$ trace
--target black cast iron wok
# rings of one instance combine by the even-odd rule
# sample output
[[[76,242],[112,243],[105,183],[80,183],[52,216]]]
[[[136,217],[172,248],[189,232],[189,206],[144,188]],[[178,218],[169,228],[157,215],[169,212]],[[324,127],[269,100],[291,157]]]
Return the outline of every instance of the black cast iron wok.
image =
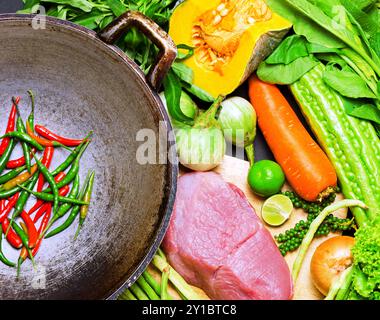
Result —
[[[43,124],[66,136],[85,137],[90,130],[94,131],[93,141],[81,162],[81,181],[90,169],[97,171],[92,204],[86,223],[77,240],[73,240],[77,223],[61,234],[43,242],[36,259],[37,271],[28,260],[22,266],[20,279],[16,280],[16,270],[0,265],[0,299],[93,299],[114,298],[121,289],[133,283],[146,267],[159,245],[166,231],[175,197],[178,168],[176,164],[140,164],[135,155],[143,144],[135,138],[140,129],[147,129],[157,137],[150,150],[159,155],[158,143],[159,123],[163,121],[162,130],[171,129],[166,112],[154,90],[158,89],[162,79],[176,56],[176,49],[170,38],[151,21],[137,12],[129,12],[119,18],[100,34],[61,20],[46,18],[45,29],[33,29],[35,17],[22,15],[0,15],[0,120],[3,129],[7,120],[12,96],[21,95],[22,114],[25,120],[30,110],[26,91],[31,88],[36,94],[36,122]],[[127,27],[135,26],[147,35],[161,50],[156,64],[146,79],[135,63],[112,44]],[[68,154],[61,150],[55,153],[53,166],[63,161]],[[164,143],[163,150],[173,158],[175,151],[171,141]],[[6,246],[5,254],[15,262],[19,253]]]

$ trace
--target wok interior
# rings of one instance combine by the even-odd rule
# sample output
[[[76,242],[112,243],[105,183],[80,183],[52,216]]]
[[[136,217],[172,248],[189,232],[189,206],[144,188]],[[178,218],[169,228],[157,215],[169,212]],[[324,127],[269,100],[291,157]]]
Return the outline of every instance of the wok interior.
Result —
[[[88,170],[94,169],[96,173],[92,204],[84,227],[78,239],[74,242],[73,237],[78,224],[77,220],[69,229],[57,236],[44,241],[37,256],[37,272],[28,260],[22,266],[20,279],[16,282],[16,270],[0,264],[1,299],[29,298],[70,299],[83,298],[106,298],[129,277],[141,262],[155,239],[165,211],[161,208],[168,183],[168,167],[164,165],[140,165],[136,159],[136,152],[141,143],[136,141],[136,133],[144,127],[157,132],[160,113],[153,114],[155,100],[131,68],[127,66],[117,54],[109,50],[99,41],[90,40],[83,32],[73,32],[69,26],[59,26],[48,23],[45,30],[34,30],[27,20],[0,21],[0,129],[2,133],[5,128],[11,104],[11,95],[20,95],[22,99],[20,104],[24,121],[31,110],[27,90],[32,89],[36,96],[36,123],[45,125],[60,134],[71,137],[84,137],[93,129],[93,141],[82,158],[80,171],[82,183]],[[68,151],[56,150],[52,168],[63,161],[68,155]],[[4,245],[5,254],[14,262],[20,253]],[[62,223],[65,217],[55,225]]]

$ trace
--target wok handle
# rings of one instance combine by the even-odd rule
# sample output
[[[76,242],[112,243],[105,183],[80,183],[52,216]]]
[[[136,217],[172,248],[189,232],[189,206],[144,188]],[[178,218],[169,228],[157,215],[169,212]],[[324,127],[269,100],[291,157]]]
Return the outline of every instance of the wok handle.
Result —
[[[119,17],[97,34],[102,40],[108,44],[113,44],[120,37],[122,33],[133,27],[135,27],[151,40],[160,50],[155,62],[148,73],[147,78],[148,83],[157,91],[160,87],[164,78],[169,70],[177,55],[177,50],[173,41],[165,31],[163,30],[153,21],[139,12],[135,11],[128,11]]]

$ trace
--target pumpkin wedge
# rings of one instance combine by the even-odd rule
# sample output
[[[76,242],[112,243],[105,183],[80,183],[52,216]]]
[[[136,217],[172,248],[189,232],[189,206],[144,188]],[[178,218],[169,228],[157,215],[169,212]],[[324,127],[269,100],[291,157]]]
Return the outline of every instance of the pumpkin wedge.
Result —
[[[169,33],[176,44],[185,44],[195,48],[195,54],[184,62],[194,71],[194,84],[210,93],[214,97],[231,93],[258,67],[259,63],[269,55],[279,43],[291,27],[291,23],[272,12],[264,0],[186,0],[175,9],[170,21]]]

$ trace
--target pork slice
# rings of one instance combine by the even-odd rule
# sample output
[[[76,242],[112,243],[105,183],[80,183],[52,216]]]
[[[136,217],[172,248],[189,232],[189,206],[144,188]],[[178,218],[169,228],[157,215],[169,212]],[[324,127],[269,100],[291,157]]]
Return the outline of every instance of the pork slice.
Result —
[[[242,191],[234,185],[226,183],[218,174],[210,172],[204,173],[197,172],[183,175],[179,179],[177,196],[172,217],[169,228],[163,243],[163,247],[172,266],[191,284],[201,288],[213,299],[288,299],[291,295],[292,288],[289,270],[270,234],[264,227]]]
[[[180,177],[178,183],[178,190],[171,222],[163,244],[169,260],[178,272],[183,275],[186,280],[196,286],[203,288],[207,287],[216,270],[221,266],[229,254],[244,241],[254,234],[259,226],[257,217],[249,212],[236,197],[234,191],[215,173],[190,173]]]

